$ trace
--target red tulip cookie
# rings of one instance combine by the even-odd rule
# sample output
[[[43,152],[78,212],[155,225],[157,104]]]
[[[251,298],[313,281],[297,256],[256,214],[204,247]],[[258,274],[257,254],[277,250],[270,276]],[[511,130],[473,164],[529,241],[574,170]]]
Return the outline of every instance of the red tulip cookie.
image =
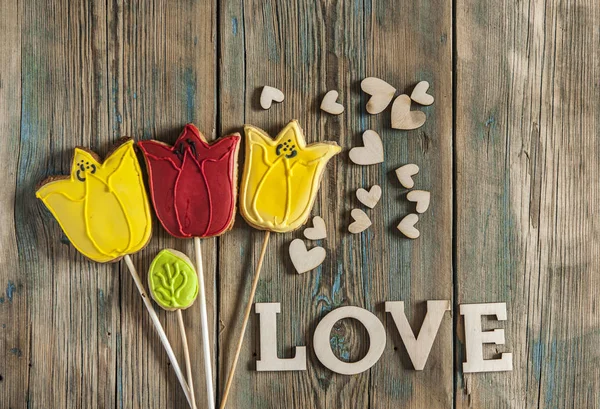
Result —
[[[239,143],[241,138],[239,134],[235,134],[221,138],[212,144],[208,144],[204,137],[194,125],[187,124],[173,147],[155,140],[137,142],[145,157],[149,175],[149,183],[152,199],[157,216],[164,228],[172,235],[179,238],[208,237],[219,235],[227,231],[232,225],[235,209],[237,158]]]

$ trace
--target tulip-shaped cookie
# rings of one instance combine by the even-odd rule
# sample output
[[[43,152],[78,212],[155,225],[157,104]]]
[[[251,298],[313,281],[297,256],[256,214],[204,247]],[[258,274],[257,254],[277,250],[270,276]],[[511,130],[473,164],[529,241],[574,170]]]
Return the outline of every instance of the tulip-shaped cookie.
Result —
[[[240,138],[239,134],[223,137],[209,145],[197,128],[188,123],[173,146],[154,140],[138,142],[138,145],[144,154],[148,169],[150,190],[155,210],[162,225],[171,235],[181,238],[210,237],[222,234],[232,226],[235,208],[236,161]]]
[[[144,185],[141,169],[133,148],[133,139],[125,138],[118,141],[104,161],[93,152],[85,148],[76,147],[70,175],[66,176],[49,178],[42,182],[38,188],[36,195],[46,206],[54,216],[74,247],[91,260],[102,263],[116,261],[123,257],[141,295],[145,306],[157,331],[183,389],[189,404],[193,406],[190,392],[163,328],[145,292],[144,287],[129,255],[137,252],[146,246],[151,237],[151,224],[150,207]]]
[[[306,222],[315,199],[325,167],[329,159],[342,150],[335,142],[328,142],[306,145],[303,133],[297,121],[293,120],[273,139],[260,129],[249,125],[245,126],[246,142],[246,159],[240,192],[240,208],[242,215],[250,225],[258,229],[276,232],[288,232],[296,229]]]
[[[138,142],[138,145],[144,154],[149,174],[149,183],[152,199],[157,216],[163,226],[171,235],[181,238],[194,238],[199,289],[199,297],[208,409],[213,409],[215,405],[212,378],[211,356],[207,312],[202,263],[200,239],[221,235],[230,229],[233,223],[235,211],[237,166],[236,162],[241,135],[235,134],[221,138],[210,144],[193,124],[187,124],[173,146],[154,140]],[[188,377],[188,383],[192,384],[191,377]]]
[[[39,185],[36,195],[49,209],[74,247],[91,260],[99,262],[117,261],[125,255],[135,253],[145,247],[151,236],[151,224],[150,208],[144,186],[141,170],[133,148],[133,141],[128,138],[121,140],[103,162],[95,153],[84,148],[76,147],[70,176],[48,178]]]
[[[240,191],[240,210],[242,215],[249,224],[258,229],[267,230],[252,284],[249,301],[246,307],[240,336],[221,402],[221,409],[225,407],[227,399],[232,383],[236,367],[261,270],[270,232],[288,232],[297,229],[306,222],[315,200],[326,164],[332,157],[340,152],[341,148],[334,142],[323,142],[307,145],[302,130],[297,121],[293,120],[273,139],[260,129],[249,125],[245,126],[246,145],[245,164]]]

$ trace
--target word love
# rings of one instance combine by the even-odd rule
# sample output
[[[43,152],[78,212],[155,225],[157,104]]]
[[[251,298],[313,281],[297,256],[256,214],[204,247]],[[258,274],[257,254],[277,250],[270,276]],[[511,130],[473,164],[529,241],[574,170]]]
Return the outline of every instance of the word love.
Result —
[[[316,327],[313,338],[313,345],[316,356],[323,365],[334,372],[346,375],[353,375],[369,370],[380,358],[386,346],[386,333],[383,324],[373,313],[355,306],[346,306],[334,310],[327,314]],[[463,364],[463,373],[506,371],[512,371],[512,353],[502,353],[498,359],[484,359],[483,344],[492,344],[501,345],[505,343],[504,329],[496,329],[489,331],[482,331],[482,316],[495,316],[498,321],[507,320],[506,303],[487,303],[485,304],[460,304],[460,314],[464,317],[466,360]],[[385,311],[389,312],[404,344],[415,370],[423,370],[445,313],[451,309],[450,300],[428,300],[427,311],[419,332],[415,335],[405,315],[403,301],[389,301],[385,303]],[[280,303],[255,303],[255,309],[259,317],[260,339],[260,358],[256,363],[257,371],[300,371],[307,370],[306,347],[302,346],[295,347],[295,356],[291,358],[278,358],[277,353],[276,315],[280,312]],[[334,325],[339,321],[348,318],[356,319],[365,327],[369,336],[369,350],[363,358],[356,362],[347,362],[339,360],[331,349],[330,336]]]

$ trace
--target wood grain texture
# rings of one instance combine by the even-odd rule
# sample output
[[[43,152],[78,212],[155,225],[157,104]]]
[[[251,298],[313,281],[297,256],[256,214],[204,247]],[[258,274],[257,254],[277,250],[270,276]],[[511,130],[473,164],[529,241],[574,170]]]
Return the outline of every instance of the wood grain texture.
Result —
[[[506,331],[507,346],[484,347],[488,356],[501,351],[513,351],[514,371],[507,373],[462,375],[460,363],[464,360],[464,343],[457,339],[457,367],[456,406],[480,408],[591,408],[600,406],[600,317],[597,300],[600,289],[598,194],[600,183],[600,146],[598,142],[600,119],[600,59],[598,22],[600,18],[600,5],[594,1],[514,1],[486,2],[459,0],[457,4],[456,196],[457,290],[459,303],[505,301],[508,308],[508,322],[502,324]]]
[[[27,279],[18,268],[19,258],[15,227],[15,195],[18,188],[17,173],[19,158],[21,111],[21,82],[17,79],[21,78],[21,27],[22,9],[19,3],[0,3],[0,90],[0,134],[4,140],[0,147],[0,168],[3,188],[0,193],[0,276],[0,401],[7,407],[17,407],[25,402],[28,390],[29,328],[27,314]]]
[[[19,263],[10,230],[3,230],[2,253],[7,266],[2,272],[4,283],[10,283],[10,297],[0,307],[10,335],[2,337],[7,353],[0,372],[4,379],[2,404],[10,407],[143,408],[185,407],[185,398],[124,265],[116,264],[99,265],[84,259],[70,245],[48,211],[34,198],[35,185],[46,176],[68,173],[74,146],[89,146],[103,156],[118,137],[153,138],[173,142],[185,123],[193,121],[211,138],[215,128],[215,93],[216,47],[214,41],[216,10],[210,3],[190,3],[171,8],[167,2],[56,2],[27,3],[1,14],[9,36],[3,38],[2,49],[2,130],[8,141],[2,147],[3,170],[12,175],[14,207],[10,197],[2,197],[2,217],[14,219]],[[191,242],[171,239],[155,221],[153,241],[134,261],[143,277],[159,248],[172,247],[193,255]],[[203,245],[210,314],[214,325],[216,240],[206,240]],[[176,351],[181,349],[175,314],[159,313]],[[199,312],[193,308],[185,312],[189,340],[200,339]],[[192,342],[191,353],[195,358],[194,377],[203,379],[200,343]],[[22,97],[22,103],[5,104],[5,93]],[[206,400],[202,387],[196,394],[199,402]],[[3,194],[11,195],[11,184]]]
[[[0,168],[4,174],[0,206],[0,408],[186,408],[186,401],[124,264],[99,265],[83,258],[69,243],[50,214],[34,196],[35,185],[47,176],[68,173],[75,145],[89,146],[103,156],[120,136],[174,142],[185,122],[194,122],[209,139],[240,130],[245,122],[261,127],[274,136],[290,119],[299,119],[309,141],[336,140],[345,150],[328,164],[312,215],[324,217],[328,238],[306,244],[324,246],[328,257],[318,269],[297,275],[287,253],[289,243],[303,232],[272,235],[255,301],[281,303],[278,325],[279,356],[291,356],[291,346],[308,346],[308,371],[288,373],[255,372],[259,350],[257,316],[252,312],[228,408],[585,408],[600,407],[600,316],[597,303],[600,284],[598,201],[600,146],[597,140],[600,121],[600,5],[591,0],[540,0],[487,2],[455,0],[454,22],[451,2],[262,0],[156,1],[34,1],[0,3]],[[203,243],[217,397],[223,388],[264,233],[250,228],[238,214],[233,231]],[[343,305],[361,306],[378,315],[387,329],[387,346],[381,359],[370,371],[354,376],[335,375],[318,363],[311,344],[316,323],[328,312]],[[506,347],[485,347],[485,356],[504,351],[513,352],[514,372],[463,375],[464,341],[458,303],[507,302]],[[427,113],[427,123],[418,130],[406,132],[390,129],[390,108],[373,117],[364,112],[368,96],[359,90],[361,79],[376,75],[408,95],[417,81],[428,80],[435,103],[428,107],[412,106]],[[454,299],[454,317],[445,316],[424,371],[414,372],[391,316],[384,314],[384,301],[405,300],[408,320],[417,331],[425,314],[426,299]],[[415,241],[402,238],[395,225],[414,209],[393,170],[409,162],[420,166],[413,188],[431,191],[431,205],[416,224],[422,235]],[[331,346],[344,361],[361,359],[368,347],[367,335],[358,323],[347,319],[334,325]],[[381,134],[386,155],[384,164],[362,167],[351,163],[347,155],[368,128]],[[205,401],[198,308],[184,311],[199,408]],[[158,249],[170,247],[193,256],[193,242],[170,238],[154,218],[154,236],[149,246],[132,258],[143,278]],[[338,89],[345,112],[335,117],[318,109],[323,96],[329,89]],[[347,233],[352,208],[364,209],[374,223],[364,234]],[[283,90],[286,100],[265,111],[259,105],[260,89],[267,84]],[[373,210],[359,204],[355,191],[376,184],[382,186],[382,199]],[[175,313],[158,313],[182,363],[183,359]]]
[[[50,214],[34,196],[36,184],[46,176],[69,173],[74,145],[87,145],[104,155],[108,120],[106,106],[100,102],[106,99],[106,88],[102,85],[106,78],[106,54],[100,51],[105,40],[105,19],[97,20],[97,16],[105,16],[103,5],[85,4],[70,4],[66,0],[50,3],[41,1],[23,4],[21,35],[21,120],[19,161],[15,207],[15,219],[21,279],[28,281],[26,297],[30,332],[28,351],[29,362],[28,387],[26,401],[17,403],[14,407],[40,407],[45,406],[61,408],[106,406],[114,403],[115,373],[114,338],[107,334],[116,334],[119,316],[118,297],[113,298],[111,289],[115,283],[112,265],[99,265],[87,261],[71,246]]]
[[[110,62],[108,66],[110,90],[109,106],[110,128],[113,136],[132,135],[139,139],[157,139],[173,144],[186,122],[194,122],[209,140],[214,137],[215,121],[214,99],[215,95],[216,46],[214,42],[216,10],[211,2],[182,2],[174,6],[168,1],[114,3],[108,9]],[[182,408],[187,406],[184,396],[157,337],[154,333],[133,283],[122,265],[120,285],[122,314],[121,319],[120,366],[119,398],[126,407]],[[197,402],[200,407],[206,402],[198,304],[183,312],[192,359]],[[145,272],[159,249],[173,248],[193,257],[193,240],[176,240],[169,236],[159,223],[154,222],[154,239],[145,249],[133,258],[139,271]],[[212,239],[202,242],[209,320],[214,329],[215,276],[216,242]],[[182,349],[175,314],[160,310],[159,316],[183,367]],[[216,341],[216,334],[212,331],[211,340]]]
[[[377,307],[383,309],[383,301],[405,300],[407,318],[415,331],[419,330],[425,314],[427,299],[452,300],[452,70],[452,11],[450,2],[421,1],[403,2],[400,13],[397,2],[374,2],[367,34],[371,32],[370,58],[367,58],[367,75],[378,76],[394,85],[400,93],[410,94],[417,83],[424,80],[432,84],[430,91],[436,103],[428,108],[413,105],[412,109],[425,112],[428,119],[422,128],[412,131],[391,130],[391,106],[383,116],[372,117],[371,127],[382,130],[381,134],[386,151],[385,174],[386,183],[382,186],[384,219],[373,242],[365,243],[364,247],[371,250],[363,262],[363,272],[376,260],[381,260],[381,250],[386,251],[382,266],[372,265],[373,289],[372,300],[381,304]],[[375,367],[371,375],[372,408],[449,408],[452,404],[452,320],[448,313],[443,320],[424,371],[414,372],[390,315],[386,315],[386,327],[391,335],[390,344],[381,360],[382,365]],[[421,169],[416,176],[414,189],[429,190],[432,195],[429,210],[420,216],[416,227],[422,232],[418,240],[405,239],[395,228],[403,217],[415,211],[415,205],[407,201],[406,192],[397,179],[395,169],[408,163],[415,163]]]
[[[322,2],[226,1],[220,4],[221,59],[220,112],[222,133],[238,129],[243,122],[259,126],[274,136],[289,119],[299,119],[309,142],[334,140],[346,149],[328,165],[313,213],[324,217],[329,236],[321,242],[329,254],[321,267],[301,276],[296,274],[287,253],[291,239],[302,238],[302,231],[272,236],[255,301],[260,302],[281,302],[282,313],[278,317],[280,357],[290,353],[290,346],[308,345],[308,372],[255,373],[258,346],[257,317],[248,329],[234,388],[229,399],[229,407],[371,407],[375,408],[412,407],[444,408],[452,406],[452,321],[448,315],[440,331],[425,372],[413,372],[398,335],[383,309],[384,300],[406,300],[412,324],[422,321],[427,298],[452,299],[451,236],[452,199],[451,10],[449,5],[425,13],[418,10],[434,6],[428,2],[419,2],[400,13],[390,13],[391,2],[376,3]],[[355,376],[336,375],[319,364],[312,350],[312,335],[317,322],[329,311],[344,305],[356,305],[372,311],[389,326],[388,345],[380,362],[371,370]],[[234,230],[220,239],[220,318],[223,329],[219,340],[222,384],[229,368],[254,265],[264,233],[250,228],[240,219]],[[408,93],[417,81],[425,79],[435,84],[436,106],[423,109],[432,117],[422,130],[406,133],[390,129],[390,111],[370,118],[365,111],[367,96],[360,91],[360,81],[368,75],[377,75]],[[410,161],[423,166],[416,185],[435,192],[432,207],[421,223],[424,238],[417,243],[402,238],[395,226],[411,207],[394,173],[395,168]],[[356,189],[377,183],[382,185],[384,195],[376,209],[368,210],[374,225],[360,236],[347,233],[351,208],[362,207],[354,195]],[[358,360],[369,347],[365,331],[347,319],[336,324],[330,344],[342,359]],[[348,148],[362,144],[361,135],[368,127],[382,133],[386,154],[385,164],[361,168],[348,160]],[[327,89],[338,89],[346,112],[335,117],[318,110],[321,100]],[[285,90],[285,101],[264,112],[257,104],[263,84]]]
[[[111,133],[115,136],[132,135],[139,139],[157,139],[173,144],[186,122],[194,122],[209,139],[214,138],[215,120],[214,102],[216,91],[215,87],[216,53],[214,37],[216,10],[210,2],[183,2],[174,7],[168,1],[113,3],[108,11],[110,61],[109,74],[110,97],[108,101]],[[183,408],[187,405],[180,387],[146,315],[134,284],[122,266],[120,285],[121,297],[121,329],[118,398],[127,407]],[[206,400],[200,338],[199,305],[186,309],[184,316],[193,364],[193,377],[196,381],[196,398],[200,407]],[[154,238],[146,249],[133,258],[139,271],[145,272],[159,249],[172,248],[193,256],[193,240],[178,240],[169,236],[159,223],[154,222]],[[215,271],[216,246],[213,239],[202,242],[209,320],[214,329]],[[160,310],[159,316],[183,366],[182,348],[175,314]],[[212,330],[210,339],[217,340]]]

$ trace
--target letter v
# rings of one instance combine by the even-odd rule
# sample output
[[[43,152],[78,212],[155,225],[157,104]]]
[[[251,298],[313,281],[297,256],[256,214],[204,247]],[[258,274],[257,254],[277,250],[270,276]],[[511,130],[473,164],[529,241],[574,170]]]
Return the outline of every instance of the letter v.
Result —
[[[391,301],[385,302],[385,310],[391,314],[394,322],[407,351],[415,370],[423,370],[435,339],[445,312],[450,310],[450,300],[427,300],[427,312],[420,330],[416,338],[405,315],[403,301]]]

